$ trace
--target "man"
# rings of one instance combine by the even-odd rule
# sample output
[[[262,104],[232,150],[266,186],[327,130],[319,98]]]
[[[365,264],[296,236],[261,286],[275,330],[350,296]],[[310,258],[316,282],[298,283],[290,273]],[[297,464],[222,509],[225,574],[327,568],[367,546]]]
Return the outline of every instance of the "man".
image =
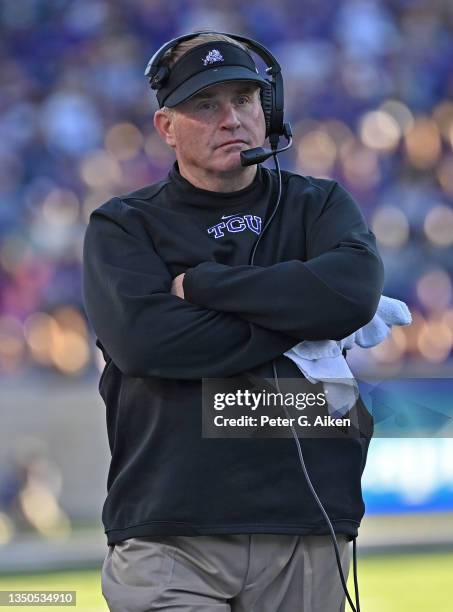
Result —
[[[352,197],[334,181],[283,172],[281,207],[258,247],[255,266],[247,265],[250,252],[274,206],[277,190],[277,174],[260,166],[242,167],[239,152],[264,144],[265,122],[259,94],[264,81],[253,68],[248,50],[232,38],[203,33],[177,46],[164,58],[174,79],[153,120],[160,137],[175,151],[176,161],[165,180],[107,202],[92,213],[84,242],[84,296],[86,309],[107,363],[98,386],[107,408],[108,437],[112,454],[103,519],[109,547],[102,571],[102,590],[111,610],[120,612],[154,610],[261,612],[324,612],[344,610],[344,597],[328,528],[303,477],[292,438],[210,439],[201,436],[201,378],[229,378],[246,372],[262,378],[271,378],[274,359],[281,378],[301,378],[301,371],[283,353],[302,340],[342,339],[372,319],[382,290],[383,268],[372,235]],[[349,567],[349,541],[355,536],[364,512],[360,483],[370,439],[307,439],[303,441],[307,470],[336,532],[345,576]],[[221,79],[212,57],[238,67],[233,78]],[[206,60],[194,68],[189,60],[195,53]],[[181,68],[190,64],[190,74]]]

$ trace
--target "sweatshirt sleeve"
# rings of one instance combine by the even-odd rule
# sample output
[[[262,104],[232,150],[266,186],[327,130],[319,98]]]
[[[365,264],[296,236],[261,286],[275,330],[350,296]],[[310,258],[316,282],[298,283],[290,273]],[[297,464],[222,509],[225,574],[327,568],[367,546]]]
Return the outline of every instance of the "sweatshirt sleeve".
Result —
[[[374,234],[369,230],[358,206],[347,191],[335,183],[320,212],[307,221],[306,233],[307,261],[293,259],[265,267],[245,265],[229,266],[213,262],[204,262],[186,272],[183,283],[186,299],[196,304],[220,311],[234,313],[243,319],[269,329],[282,332],[300,340],[342,339],[369,322],[374,316],[383,287],[383,265],[376,247]]]
[[[243,320],[233,314],[217,312],[191,303],[171,294],[172,278],[166,265],[155,251],[150,238],[138,222],[131,223],[134,212],[125,213],[127,206],[117,197],[92,213],[85,235],[83,250],[83,297],[87,316],[99,340],[112,360],[123,373],[137,377],[156,376],[168,378],[195,379],[235,375],[272,359],[289,349],[294,343],[293,338]]]

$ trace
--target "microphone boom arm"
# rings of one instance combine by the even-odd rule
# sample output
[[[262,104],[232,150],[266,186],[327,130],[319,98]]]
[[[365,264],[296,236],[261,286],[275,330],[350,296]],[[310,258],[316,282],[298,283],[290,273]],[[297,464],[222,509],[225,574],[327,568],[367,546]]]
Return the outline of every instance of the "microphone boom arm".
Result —
[[[248,166],[261,163],[272,156],[285,151],[291,147],[293,142],[291,126],[290,126],[289,122],[285,122],[283,129],[283,134],[288,141],[287,145],[279,149],[277,148],[278,144],[278,137],[275,139],[277,144],[270,149],[266,149],[262,147],[253,148],[240,152],[241,166]],[[272,144],[274,134],[269,138]]]

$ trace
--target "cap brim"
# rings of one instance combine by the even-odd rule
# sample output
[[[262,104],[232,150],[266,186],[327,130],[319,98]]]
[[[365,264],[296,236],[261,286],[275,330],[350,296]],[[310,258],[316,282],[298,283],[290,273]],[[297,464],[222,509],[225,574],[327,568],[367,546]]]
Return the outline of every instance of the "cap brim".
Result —
[[[216,84],[232,81],[253,81],[262,87],[270,83],[258,74],[250,70],[243,66],[219,66],[194,75],[185,81],[170,94],[164,101],[164,105],[168,107],[172,107],[186,100],[206,88]]]

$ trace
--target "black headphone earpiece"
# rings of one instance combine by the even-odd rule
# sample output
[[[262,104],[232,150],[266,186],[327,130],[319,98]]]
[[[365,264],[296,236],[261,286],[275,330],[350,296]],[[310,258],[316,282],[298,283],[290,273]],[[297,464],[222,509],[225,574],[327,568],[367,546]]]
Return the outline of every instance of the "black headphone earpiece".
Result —
[[[170,75],[170,71],[168,67],[162,65],[155,74],[150,79],[150,85],[152,89],[156,90],[161,88],[168,79]]]
[[[260,93],[260,97],[266,124],[266,138],[270,134],[272,122],[272,116],[273,98],[272,85],[270,84],[261,88]]]

